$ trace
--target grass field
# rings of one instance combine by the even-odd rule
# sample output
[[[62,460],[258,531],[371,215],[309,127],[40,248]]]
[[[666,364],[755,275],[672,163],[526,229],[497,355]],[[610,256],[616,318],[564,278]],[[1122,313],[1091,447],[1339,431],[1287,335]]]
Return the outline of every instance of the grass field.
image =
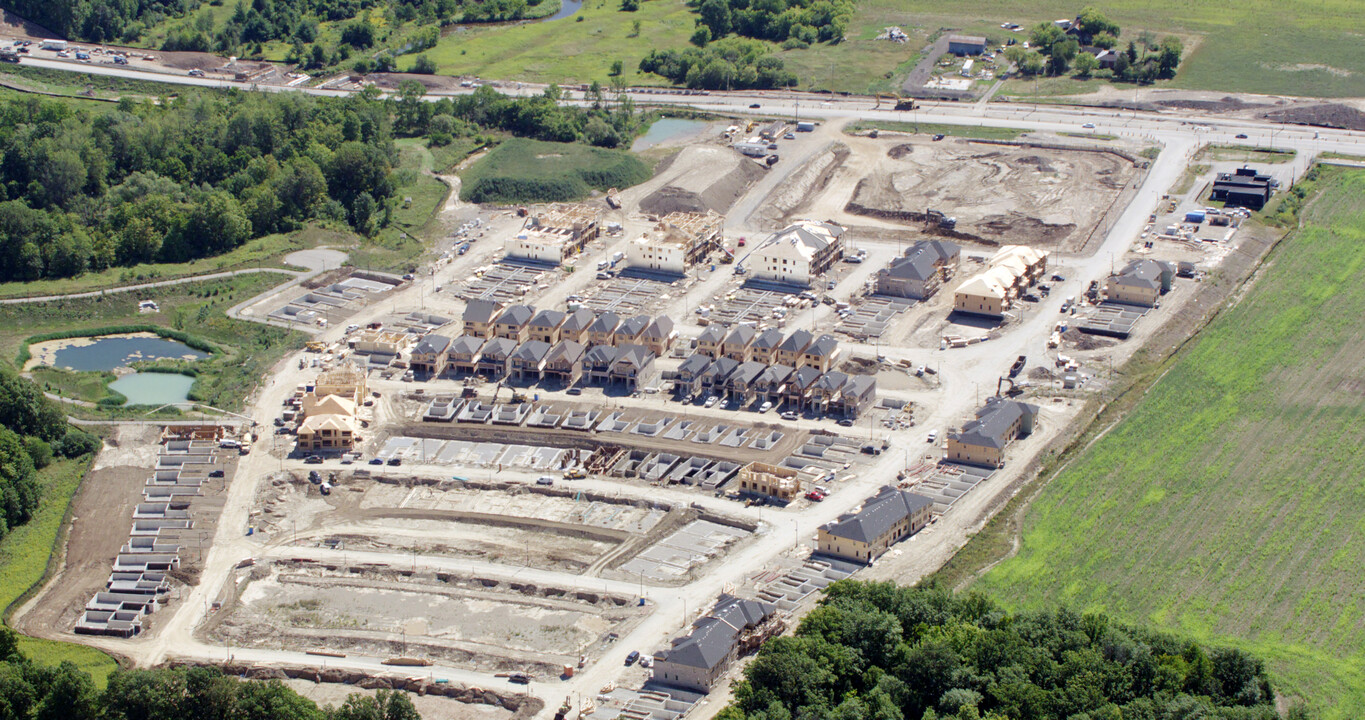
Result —
[[[1360,380],[1360,359],[1365,353],[1365,211],[1356,200],[1365,190],[1365,172],[1334,169],[1322,172],[1322,195],[1303,213],[1303,226],[1274,250],[1251,289],[1170,362],[1168,370],[1124,420],[1086,450],[1042,490],[1024,518],[1020,550],[973,585],[1023,609],[1065,604],[1176,630],[1208,642],[1237,645],[1267,659],[1281,692],[1303,699],[1323,718],[1353,718],[1365,715],[1365,573],[1365,533],[1359,515],[1363,493],[1359,469],[1365,461],[1365,381]]]
[[[515,138],[504,142],[461,173],[462,181],[461,199],[483,202],[518,202],[563,201],[581,199],[594,189],[627,188],[650,178],[650,166],[628,151],[599,148],[577,143],[557,143]]]
[[[1195,160],[1208,160],[1268,164],[1276,164],[1292,162],[1296,156],[1296,150],[1281,150],[1262,147],[1242,146],[1210,145],[1203,148],[1196,156]]]
[[[879,130],[931,135],[942,134],[946,136],[979,139],[1010,140],[1016,139],[1028,131],[1023,129],[994,127],[887,121],[857,121],[845,127],[845,133],[860,133],[874,128]]]
[[[43,581],[53,549],[59,538],[68,506],[88,466],[86,461],[59,460],[40,471],[39,477],[42,485],[42,498],[38,510],[29,522],[11,531],[0,543],[0,608],[4,608],[6,618],[31,589]],[[56,665],[68,659],[93,676],[98,687],[103,688],[108,675],[117,667],[113,659],[98,650],[80,645],[21,637],[20,649],[29,658],[41,664]]]
[[[1197,179],[1207,173],[1212,169],[1212,165],[1202,164],[1192,164],[1187,166],[1181,177],[1171,189],[1169,194],[1178,195],[1183,195],[1187,193],[1192,189]]]
[[[1365,97],[1365,53],[1358,52],[1365,21],[1357,0],[1288,1],[1248,0],[1233,8],[1214,0],[1119,0],[1101,6],[1132,37],[1144,30],[1183,37],[1188,55],[1177,77],[1162,84],[1185,88],[1333,97]],[[663,84],[660,78],[636,74],[638,62],[650,49],[685,47],[695,19],[682,0],[649,0],[635,13],[620,12],[618,2],[590,0],[582,22],[564,21],[466,29],[445,36],[432,52],[443,73],[536,81],[576,82],[605,81],[611,59],[623,60],[628,83]],[[925,46],[947,30],[986,35],[996,42],[1025,36],[1000,29],[1001,22],[1016,22],[1025,25],[1076,15],[1084,4],[1057,0],[982,0],[955,12],[931,0],[861,0],[842,44],[778,52],[799,79],[799,87],[863,93],[892,91],[906,75]],[[1100,89],[1106,81],[1061,78],[1010,82],[1002,92],[1021,95],[1067,95]],[[911,38],[902,45],[873,39],[888,25],[900,26]],[[640,19],[642,31],[634,37],[630,23]]]
[[[38,366],[31,371],[31,379],[47,392],[88,402],[98,402],[115,394],[106,386],[118,378],[111,372],[98,372],[92,371],[82,372],[44,366]]]

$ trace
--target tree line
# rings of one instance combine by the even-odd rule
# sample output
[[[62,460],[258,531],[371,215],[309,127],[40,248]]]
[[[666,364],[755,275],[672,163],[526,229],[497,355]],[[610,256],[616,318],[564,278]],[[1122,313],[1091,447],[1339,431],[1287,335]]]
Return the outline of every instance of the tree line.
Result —
[[[98,438],[67,423],[66,417],[58,405],[45,397],[37,386],[8,369],[0,369],[0,538],[29,520],[40,504],[41,492],[36,473],[57,457],[78,457],[95,451],[101,446]],[[0,718],[7,717],[0,711]]]
[[[1011,614],[980,594],[957,595],[937,588],[900,587],[890,583],[840,581],[829,586],[818,607],[804,618],[793,635],[768,641],[734,687],[734,703],[718,715],[719,720],[936,720],[940,718],[1014,720],[1174,720],[1191,717],[1212,720],[1277,720],[1275,697],[1261,660],[1236,649],[1209,648],[1174,636],[1118,623],[1101,614],[1080,614],[1066,610]]]
[[[697,6],[697,31],[693,38],[694,44],[705,46],[707,42],[733,35],[781,43],[787,48],[805,47],[818,42],[841,42],[855,8],[853,0],[702,0]]]
[[[372,696],[354,692],[340,706],[321,708],[277,680],[263,681],[240,680],[212,668],[174,668],[150,670],[118,670],[111,674],[106,689],[99,691],[89,675],[66,660],[56,667],[39,665],[26,658],[18,648],[14,631],[0,626],[0,720],[246,720],[421,720],[406,692],[382,690]]]
[[[770,54],[768,45],[759,41],[733,37],[682,50],[653,50],[640,61],[639,68],[641,72],[657,74],[677,84],[696,89],[724,90],[739,89],[767,89],[794,86],[799,81],[794,74],[786,70],[781,59]]]

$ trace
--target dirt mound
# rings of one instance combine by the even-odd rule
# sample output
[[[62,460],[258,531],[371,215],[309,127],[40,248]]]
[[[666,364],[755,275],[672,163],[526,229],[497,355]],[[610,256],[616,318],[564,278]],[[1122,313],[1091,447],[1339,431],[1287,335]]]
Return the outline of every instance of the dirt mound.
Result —
[[[890,148],[887,152],[887,156],[892,159],[901,159],[911,154],[914,150],[914,146],[910,144],[900,144]]]
[[[723,214],[748,190],[749,186],[765,173],[764,168],[726,148],[708,147],[690,147],[677,154],[663,171],[668,177],[660,187],[641,200],[639,207],[642,212],[661,215],[676,211],[689,212],[702,212],[710,210]]]
[[[1053,380],[1056,376],[1054,372],[1048,368],[1040,366],[1035,366],[1029,370],[1027,375],[1030,380],[1040,381],[1047,380]]]
[[[1063,335],[1063,340],[1072,345],[1078,350],[1085,351],[1111,347],[1117,344],[1117,341],[1082,332],[1078,328],[1071,327]]]
[[[1170,108],[1194,110],[1210,112],[1233,112],[1265,107],[1265,104],[1248,103],[1236,97],[1226,96],[1218,100],[1202,100],[1190,98],[1182,98],[1157,101],[1157,105]]]
[[[1359,131],[1365,131],[1365,113],[1346,105],[1329,103],[1317,105],[1280,110],[1264,113],[1261,117],[1276,122],[1307,125]]]
[[[1038,243],[1057,243],[1068,237],[1076,228],[1075,223],[1049,224],[1037,218],[1016,213],[1001,215],[993,215],[985,217],[973,226],[974,230],[986,237],[993,236],[1014,243],[1023,242],[1031,244]]]
[[[855,356],[853,356],[839,366],[839,371],[852,375],[873,375],[877,373],[879,365],[875,359]]]

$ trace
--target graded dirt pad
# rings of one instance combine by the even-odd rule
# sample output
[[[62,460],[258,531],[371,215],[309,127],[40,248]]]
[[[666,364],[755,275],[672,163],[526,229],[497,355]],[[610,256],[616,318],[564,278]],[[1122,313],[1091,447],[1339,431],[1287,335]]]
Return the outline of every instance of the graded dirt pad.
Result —
[[[976,239],[985,244],[1024,244],[1051,250],[1078,250],[1119,194],[1137,174],[1131,161],[1115,153],[952,140],[940,142],[887,134],[880,139],[852,138],[849,143],[854,152],[845,166],[859,171],[851,193],[846,182],[831,182],[823,205],[844,198],[842,210],[850,215],[871,217],[919,229],[925,212],[932,209],[957,218],[956,232],[965,239]]]
[[[641,189],[646,193],[639,202],[639,211],[662,216],[672,212],[703,212],[710,210],[723,214],[767,171],[752,160],[728,148],[704,145],[687,147],[680,152],[660,171],[659,175]]]
[[[1304,107],[1297,107],[1264,113],[1261,117],[1276,122],[1307,125],[1361,131],[1365,131],[1365,113],[1350,106],[1333,103],[1326,103]]]
[[[650,612],[625,598],[440,574],[414,574],[389,570],[344,571],[317,567],[304,568],[287,563],[258,568],[227,610],[215,617],[206,634],[215,642],[250,647],[299,650],[326,649],[331,651],[423,657],[487,671],[525,670],[541,676],[558,675],[564,664],[576,664],[580,655],[595,656],[615,631],[619,634]]]
[[[843,143],[833,143],[789,175],[767,196],[754,215],[763,223],[774,228],[784,226],[793,216],[808,214],[814,217],[825,217],[818,209],[812,206],[812,200],[821,196],[830,183],[840,176],[848,173],[845,163],[851,153],[849,147]]]

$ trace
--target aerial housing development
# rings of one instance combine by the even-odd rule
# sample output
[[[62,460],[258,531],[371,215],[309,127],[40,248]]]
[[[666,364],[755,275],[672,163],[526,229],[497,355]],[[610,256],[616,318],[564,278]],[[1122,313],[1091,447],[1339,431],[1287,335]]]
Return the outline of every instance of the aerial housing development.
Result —
[[[0,271],[0,397],[0,574],[12,586],[0,646],[0,707],[31,717],[157,717],[156,696],[222,718],[299,707],[298,717],[661,720],[808,718],[1359,718],[1359,532],[1360,292],[1365,114],[1348,97],[1365,71],[1346,47],[1365,27],[1327,7],[1320,53],[1287,56],[1275,28],[1235,31],[1160,8],[1012,18],[840,2],[772,8],[737,0],[563,5],[263,3],[158,9],[107,0],[4,1],[3,59],[0,241],[12,263]],[[1323,97],[1307,98],[1213,67],[1232,44],[1265,42],[1263,74]]]

